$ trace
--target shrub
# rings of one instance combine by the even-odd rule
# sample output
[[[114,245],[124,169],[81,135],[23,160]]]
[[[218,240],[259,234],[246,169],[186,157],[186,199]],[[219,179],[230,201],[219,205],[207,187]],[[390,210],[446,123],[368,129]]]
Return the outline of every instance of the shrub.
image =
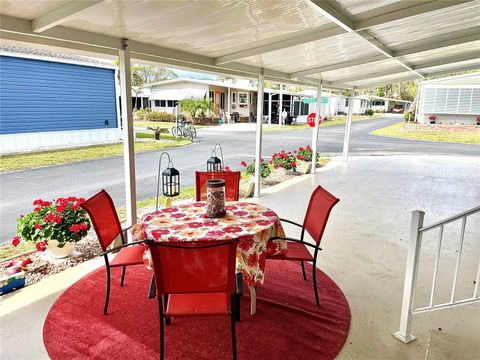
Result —
[[[373,113],[375,113],[373,109],[367,109],[365,112],[366,115],[371,116],[375,114]]]
[[[296,153],[296,159],[308,162],[311,162],[312,160],[312,156],[313,152],[309,144],[308,146],[307,144],[306,148],[300,147],[293,153]],[[316,156],[317,162],[320,156],[318,152],[317,152]]]
[[[175,122],[176,118],[175,115],[169,113],[163,112],[150,112],[145,115],[147,120],[152,121],[171,122]]]
[[[404,112],[404,120],[407,121],[415,121],[415,110],[414,110],[411,112],[408,111]]]
[[[142,108],[136,111],[135,112],[135,117],[138,118],[142,118],[146,115],[152,112],[152,109],[147,107],[148,108]]]
[[[283,168],[287,170],[291,170],[296,171],[296,158],[291,152],[287,152],[283,150],[279,153],[275,153],[272,155],[272,159],[270,162],[276,170],[278,167]]]
[[[260,170],[260,174],[261,178],[265,178],[269,176],[271,172],[271,170],[269,166],[265,163],[263,158],[261,159]],[[253,163],[248,164],[244,161],[241,162],[241,165],[245,167],[245,171],[247,174],[254,175],[255,173],[255,159]]]
[[[17,246],[21,239],[35,243],[38,251],[45,250],[46,243],[50,240],[58,240],[58,247],[63,247],[66,242],[77,242],[87,235],[87,232],[90,228],[90,221],[85,211],[79,205],[85,201],[83,198],[69,197],[67,198],[60,198],[51,202],[40,199],[34,201],[33,204],[35,206],[34,211],[26,215],[20,215],[17,222],[16,235],[12,240],[12,245]]]

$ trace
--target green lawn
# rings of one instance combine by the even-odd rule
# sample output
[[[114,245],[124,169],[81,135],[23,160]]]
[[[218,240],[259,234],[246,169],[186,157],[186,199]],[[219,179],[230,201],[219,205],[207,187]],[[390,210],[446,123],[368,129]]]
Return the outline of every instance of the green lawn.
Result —
[[[146,121],[134,121],[134,126],[156,127],[171,129],[174,125],[175,127],[175,122],[166,122]],[[200,128],[211,127],[211,125],[194,125],[195,128]]]
[[[426,141],[447,142],[469,144],[480,144],[480,132],[479,130],[471,132],[458,132],[436,129],[432,126],[432,131],[419,130],[415,131],[415,125],[411,124],[408,132],[406,124],[404,127],[404,122],[400,122],[374,131],[370,134],[381,136]]]
[[[74,162],[118,156],[123,154],[123,144],[117,143],[118,144],[98,145],[78,148],[57,150],[39,152],[0,156],[0,173],[41,167]],[[162,150],[170,148],[184,146],[192,143],[188,140],[183,138],[177,139],[170,135],[161,134],[161,141],[151,142],[135,142],[135,152],[140,153],[142,152]]]
[[[310,128],[309,124],[297,124],[285,125],[281,127],[276,124],[269,127],[264,127],[263,130],[268,132],[269,131],[283,131],[296,130]],[[336,125],[345,124],[346,122],[346,116],[335,116],[330,118],[326,121],[325,121],[320,124],[320,127],[324,127]],[[375,114],[372,116],[353,116],[352,119],[353,122],[363,121],[367,120],[371,120],[379,117],[381,114]]]

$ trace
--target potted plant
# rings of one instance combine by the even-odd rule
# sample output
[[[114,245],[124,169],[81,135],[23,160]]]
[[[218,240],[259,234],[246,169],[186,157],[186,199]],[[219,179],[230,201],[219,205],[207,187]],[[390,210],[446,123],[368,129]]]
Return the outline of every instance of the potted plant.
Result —
[[[157,126],[158,127],[147,127],[147,129],[152,131],[154,132],[155,140],[160,140],[160,135],[163,133],[167,133],[169,132],[168,129]]]
[[[272,160],[270,162],[272,165],[274,169],[283,169],[286,171],[293,170],[291,171],[296,172],[297,165],[296,161],[296,157],[290,152],[285,152],[287,151],[283,150],[282,151],[278,153],[274,153],[272,156]]]
[[[69,197],[67,198],[60,198],[51,202],[38,199],[33,202],[34,208],[33,212],[25,215],[20,215],[17,222],[16,235],[12,240],[12,245],[16,246],[20,243],[21,239],[35,243],[38,251],[42,251],[46,250],[52,258],[63,258],[71,255],[75,247],[75,243],[82,239],[90,228],[90,221],[85,211],[80,208],[80,204],[85,201],[83,198]]]
[[[269,176],[271,174],[271,170],[268,164],[265,163],[263,158],[261,159],[260,170],[260,176],[261,178],[265,178]],[[253,175],[255,174],[255,159],[253,163],[247,164],[246,161],[242,161],[241,164],[245,169],[245,173],[249,175]],[[248,184],[247,191],[246,189],[245,197],[247,197],[251,196],[254,190],[254,180],[253,176],[251,176],[250,182]]]
[[[300,147],[294,152],[296,155],[296,159],[300,162],[300,166],[299,167],[304,174],[306,174],[310,172],[312,164],[312,159],[313,151],[310,146],[311,145],[307,145],[304,149],[304,147]],[[318,152],[316,154],[316,159],[318,163],[318,161],[320,156]]]
[[[436,115],[433,115],[429,116],[430,125],[431,124],[435,124],[437,117]]]
[[[480,115],[476,117],[476,122],[477,126],[480,126]]]

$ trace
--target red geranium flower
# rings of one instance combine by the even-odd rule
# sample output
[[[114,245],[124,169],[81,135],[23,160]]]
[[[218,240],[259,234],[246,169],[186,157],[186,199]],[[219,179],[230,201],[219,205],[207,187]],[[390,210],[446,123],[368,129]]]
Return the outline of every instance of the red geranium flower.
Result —
[[[43,220],[46,222],[53,222],[55,219],[55,215],[52,213],[48,213],[48,215],[46,216],[44,216]]]
[[[78,210],[80,208],[80,204],[81,203],[77,202],[73,204],[72,203],[71,208],[73,210]]]
[[[227,165],[224,170],[226,171],[224,172],[232,172],[232,171]]]
[[[22,239],[18,236],[14,236],[12,239],[11,244],[15,247],[16,247],[20,244],[21,240]]]
[[[60,216],[55,216],[54,220],[53,221],[54,223],[58,223],[57,224],[62,222],[62,217]]]
[[[263,163],[264,161],[264,159],[262,157],[260,162]]]
[[[37,223],[36,225],[35,223],[35,227],[34,225],[35,229],[42,229],[42,225]]]
[[[300,157],[302,156],[298,155],[295,157],[300,160],[302,158]]]
[[[300,152],[301,151],[302,151],[306,150],[302,147],[299,147]]]
[[[79,225],[80,230],[86,230],[88,229],[88,225],[84,222],[81,222]]]
[[[77,233],[81,231],[79,225],[77,224],[73,224],[75,225],[70,226],[69,230],[75,233]]]
[[[242,160],[241,165],[245,167],[247,166],[247,163],[244,161],[243,162]]]
[[[279,163],[278,166],[283,168],[283,163]]]
[[[36,243],[36,247],[37,251],[45,251],[46,249],[46,245],[48,244],[44,241],[40,241]]]
[[[295,168],[296,166],[296,162],[291,162],[291,164],[290,164],[292,168]]]
[[[59,204],[56,208],[56,212],[61,213],[65,208],[64,206],[60,205]]]

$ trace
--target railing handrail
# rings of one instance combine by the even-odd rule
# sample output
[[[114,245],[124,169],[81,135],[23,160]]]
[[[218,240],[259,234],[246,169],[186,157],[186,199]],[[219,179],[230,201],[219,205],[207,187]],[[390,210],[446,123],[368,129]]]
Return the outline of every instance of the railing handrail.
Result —
[[[480,211],[480,206],[478,206],[471,209],[465,211],[461,213],[450,217],[446,219],[442,220],[430,225],[423,227],[419,229],[419,232],[425,232],[429,230],[433,229],[442,225],[445,225],[449,223],[470,215],[479,211]]]

